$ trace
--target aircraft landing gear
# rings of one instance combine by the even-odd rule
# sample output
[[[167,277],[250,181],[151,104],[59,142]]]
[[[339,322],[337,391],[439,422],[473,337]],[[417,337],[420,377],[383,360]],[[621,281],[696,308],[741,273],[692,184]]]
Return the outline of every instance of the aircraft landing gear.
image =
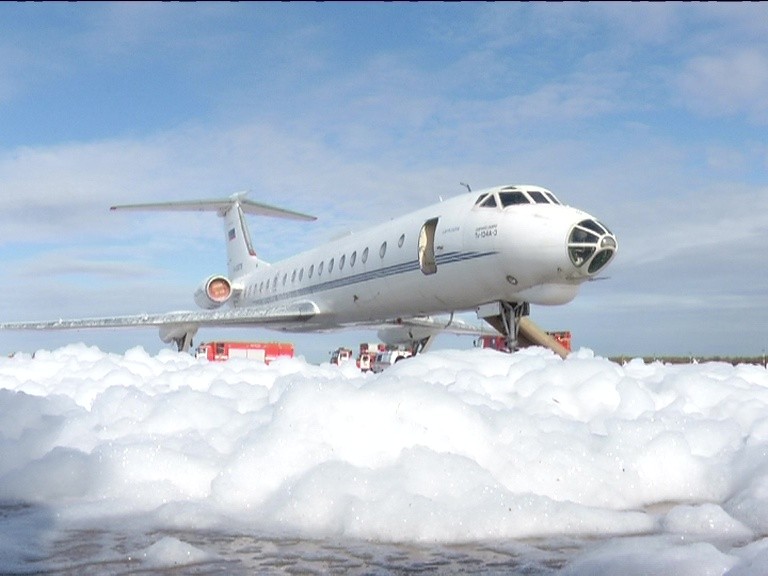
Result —
[[[530,308],[528,302],[518,303],[503,302],[500,302],[501,316],[504,328],[502,332],[505,336],[508,350],[512,352],[518,349],[518,337],[520,321],[522,317],[529,314]]]
[[[198,326],[193,324],[187,325],[178,325],[164,326],[160,327],[160,337],[163,342],[176,344],[178,352],[183,352],[190,351],[193,344],[193,337],[197,334]]]
[[[513,352],[518,349],[518,335],[520,323],[523,316],[529,315],[530,309],[529,303],[525,302],[512,302],[500,301],[478,307],[477,311],[478,317],[483,319],[501,333],[505,338],[508,351]]]
[[[176,344],[178,352],[184,352],[190,350],[193,346],[193,342],[192,338],[193,334],[187,333],[182,336],[177,338],[173,338],[173,342]]]
[[[414,356],[422,352],[426,351],[434,340],[434,334],[426,337],[419,340],[412,341],[410,347],[411,351]]]

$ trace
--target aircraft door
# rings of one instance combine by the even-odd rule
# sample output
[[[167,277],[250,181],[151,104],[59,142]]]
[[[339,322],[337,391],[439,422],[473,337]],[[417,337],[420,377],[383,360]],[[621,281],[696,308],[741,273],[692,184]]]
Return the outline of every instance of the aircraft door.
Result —
[[[437,270],[434,241],[438,218],[434,218],[425,222],[420,231],[418,245],[418,258],[420,268],[423,274],[428,275],[436,273]]]

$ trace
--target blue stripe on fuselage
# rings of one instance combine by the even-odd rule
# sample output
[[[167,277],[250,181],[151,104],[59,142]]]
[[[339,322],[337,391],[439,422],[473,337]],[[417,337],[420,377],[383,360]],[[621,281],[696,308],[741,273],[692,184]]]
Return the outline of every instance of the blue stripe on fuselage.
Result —
[[[283,292],[248,302],[247,305],[257,306],[271,304],[319,292],[323,292],[376,279],[380,279],[419,270],[419,263],[417,259],[336,279],[310,285],[299,289]],[[467,252],[455,251],[435,256],[437,266],[485,257],[496,254],[496,251],[478,252]]]

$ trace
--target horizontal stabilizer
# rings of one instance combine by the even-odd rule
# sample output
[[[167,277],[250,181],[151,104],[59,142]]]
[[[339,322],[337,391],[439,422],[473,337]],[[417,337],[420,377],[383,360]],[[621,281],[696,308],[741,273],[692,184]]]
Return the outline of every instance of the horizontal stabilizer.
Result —
[[[112,206],[109,210],[166,211],[214,211],[223,216],[233,205],[239,205],[244,213],[306,221],[314,221],[317,217],[250,200],[245,197],[246,192],[241,192],[224,199],[151,203]]]

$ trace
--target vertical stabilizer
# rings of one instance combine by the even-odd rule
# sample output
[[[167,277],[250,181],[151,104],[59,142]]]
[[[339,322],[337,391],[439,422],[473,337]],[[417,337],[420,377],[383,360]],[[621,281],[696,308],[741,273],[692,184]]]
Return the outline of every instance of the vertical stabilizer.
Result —
[[[239,202],[235,201],[223,213],[226,238],[228,276],[231,280],[254,270],[259,267],[259,260],[253,246],[245,217]]]
[[[186,211],[214,211],[224,218],[225,238],[227,247],[228,275],[230,280],[254,270],[260,262],[253,247],[244,213],[307,221],[316,220],[313,216],[252,201],[245,198],[245,192],[232,195],[228,199],[155,203],[112,206],[111,210]]]

